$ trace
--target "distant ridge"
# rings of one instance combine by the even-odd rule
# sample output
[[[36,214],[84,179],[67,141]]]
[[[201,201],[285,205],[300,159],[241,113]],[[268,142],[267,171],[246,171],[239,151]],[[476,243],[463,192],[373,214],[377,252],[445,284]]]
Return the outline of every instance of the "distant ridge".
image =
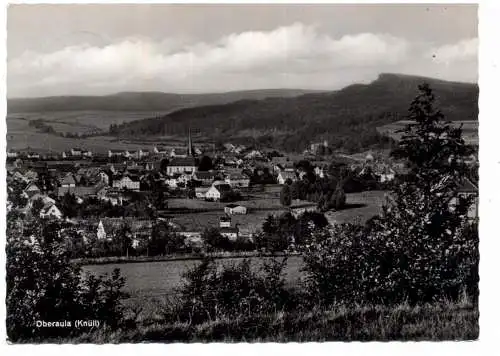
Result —
[[[289,97],[273,97],[260,100],[242,100],[220,105],[210,105],[184,108],[163,116],[120,124],[113,134],[123,137],[162,135],[182,135],[186,130],[186,125],[201,128],[206,136],[225,138],[230,137],[247,137],[249,142],[260,142],[290,150],[302,150],[311,142],[320,139],[327,139],[338,147],[352,146],[353,151],[358,146],[367,146],[384,140],[377,134],[376,127],[404,119],[410,104],[418,91],[418,85],[427,82],[434,91],[438,107],[448,120],[478,120],[478,99],[479,89],[477,84],[458,83],[417,76],[383,73],[375,80],[368,84],[354,84],[335,92],[321,92]]]
[[[275,97],[293,97],[309,93],[321,92],[321,91],[297,89],[263,89],[217,93],[197,94],[181,94],[157,92],[153,91],[145,92],[122,92],[114,94],[99,96],[54,96],[35,98],[16,98],[8,99],[7,108],[8,113],[48,112],[71,111],[99,110],[114,111],[123,111],[168,112],[192,106],[223,104],[241,100],[258,100]]]

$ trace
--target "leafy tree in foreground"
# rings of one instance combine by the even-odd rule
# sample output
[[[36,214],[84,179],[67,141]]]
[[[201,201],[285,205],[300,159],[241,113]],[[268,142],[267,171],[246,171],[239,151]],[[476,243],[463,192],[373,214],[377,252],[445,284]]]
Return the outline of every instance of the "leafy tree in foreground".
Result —
[[[411,103],[408,118],[416,122],[406,128],[403,137],[393,155],[409,162],[410,171],[393,189],[380,215],[374,219],[363,229],[344,227],[343,231],[325,231],[315,236],[315,242],[306,249],[306,270],[309,275],[309,286],[312,293],[323,298],[325,303],[348,302],[399,303],[405,301],[412,303],[429,302],[443,298],[457,299],[463,290],[477,298],[478,237],[476,228],[468,224],[467,211],[471,201],[459,195],[458,189],[465,172],[462,158],[465,150],[460,130],[442,121],[442,114],[434,108],[434,97],[428,85],[421,85],[419,94]]]
[[[37,321],[53,322],[67,320],[73,322],[77,320],[100,320],[102,327],[117,328],[122,320],[122,309],[119,302],[124,295],[121,290],[124,284],[124,280],[116,269],[109,278],[88,275],[83,276],[79,267],[70,263],[70,254],[67,250],[61,236],[61,226],[58,222],[36,220],[21,227],[13,222],[8,224],[6,252],[6,307],[7,313],[6,322],[8,338],[13,342],[26,341],[45,341],[49,338],[56,338],[72,336],[90,330],[85,328],[53,327],[49,328],[37,327]]]

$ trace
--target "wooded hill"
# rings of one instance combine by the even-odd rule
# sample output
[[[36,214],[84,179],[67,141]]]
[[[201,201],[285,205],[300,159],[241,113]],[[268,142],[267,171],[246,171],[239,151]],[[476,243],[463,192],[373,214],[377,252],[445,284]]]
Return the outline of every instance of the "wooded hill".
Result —
[[[261,100],[244,100],[222,105],[202,106],[178,110],[167,115],[124,123],[112,129],[113,136],[130,137],[157,135],[185,135],[189,127],[202,131],[205,136],[221,141],[234,140],[283,149],[289,151],[300,151],[307,147],[310,143],[327,139],[332,147],[354,151],[385,145],[389,141],[375,130],[377,126],[404,119],[410,103],[417,93],[418,85],[427,82],[433,90],[436,97],[436,105],[443,113],[448,120],[478,120],[478,84],[473,84],[450,82],[429,78],[395,74],[381,74],[378,79],[367,85],[358,84],[352,85],[336,92],[313,93],[287,98],[269,98]]]

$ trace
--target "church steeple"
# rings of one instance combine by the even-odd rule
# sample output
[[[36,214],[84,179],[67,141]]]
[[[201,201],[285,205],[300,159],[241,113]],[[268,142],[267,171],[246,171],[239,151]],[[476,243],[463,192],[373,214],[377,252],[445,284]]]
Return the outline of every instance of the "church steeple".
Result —
[[[191,133],[191,129],[189,126],[188,137],[188,142],[187,155],[191,157],[192,156],[194,156],[193,148],[192,144]]]

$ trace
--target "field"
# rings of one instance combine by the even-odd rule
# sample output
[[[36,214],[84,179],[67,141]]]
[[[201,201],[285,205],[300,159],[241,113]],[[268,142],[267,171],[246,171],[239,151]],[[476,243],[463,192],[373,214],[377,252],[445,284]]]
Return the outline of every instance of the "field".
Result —
[[[119,268],[122,274],[126,279],[125,291],[130,294],[132,299],[152,298],[175,294],[175,289],[182,285],[182,274],[200,262],[196,260],[179,260],[177,261],[147,262],[143,263],[108,264],[104,265],[91,265],[83,267],[84,271],[88,271],[98,275],[106,273],[111,273],[115,268]],[[300,270],[302,266],[302,258],[297,256],[292,256],[288,260],[285,270],[285,277],[290,286],[296,285],[300,281],[302,274]],[[242,259],[230,258],[218,260],[219,263],[228,264],[237,263]],[[263,258],[251,258],[253,266],[258,267],[262,262]]]
[[[478,129],[479,121],[454,121],[453,124],[459,126],[457,125],[462,125],[462,132],[464,140],[467,144],[475,145],[479,145]],[[389,135],[391,137],[396,140],[399,140],[401,138],[401,134],[396,131],[406,128],[404,127],[411,122],[407,120],[402,120],[396,122],[385,125],[377,128],[380,133]]]
[[[6,119],[7,127],[7,149],[23,150],[28,148],[36,150],[60,152],[75,147],[80,147],[97,152],[105,152],[109,149],[151,149],[155,143],[167,146],[176,145],[180,138],[167,137],[145,142],[118,141],[115,137],[98,136],[82,139],[61,137],[54,135],[40,132],[35,128],[28,125],[30,120],[42,119],[48,125],[52,126],[56,132],[73,133],[86,133],[98,130],[107,131],[111,124],[118,124],[153,116],[158,113],[142,112],[87,111],[64,111],[62,112],[18,113],[8,115]]]
[[[281,186],[277,185],[268,185],[261,192],[243,193],[243,200],[234,202],[234,204],[240,204],[246,207],[248,212],[246,215],[232,215],[232,222],[233,226],[238,225],[240,229],[253,233],[260,229],[267,216],[271,214],[278,215],[287,210],[280,204],[279,197]],[[214,227],[218,226],[219,218],[225,215],[224,208],[228,203],[214,202],[210,202],[198,199],[169,199],[168,203],[170,209],[191,209],[193,212],[169,215],[175,222],[188,231],[202,231],[207,227]],[[315,206],[315,203],[304,201],[294,201],[294,205],[307,206]],[[196,212],[197,208],[204,211]]]
[[[384,200],[384,197],[387,192],[383,191],[367,191],[363,192],[346,194],[346,200],[347,208],[339,211],[324,213],[330,224],[339,223],[363,223],[379,213]]]

